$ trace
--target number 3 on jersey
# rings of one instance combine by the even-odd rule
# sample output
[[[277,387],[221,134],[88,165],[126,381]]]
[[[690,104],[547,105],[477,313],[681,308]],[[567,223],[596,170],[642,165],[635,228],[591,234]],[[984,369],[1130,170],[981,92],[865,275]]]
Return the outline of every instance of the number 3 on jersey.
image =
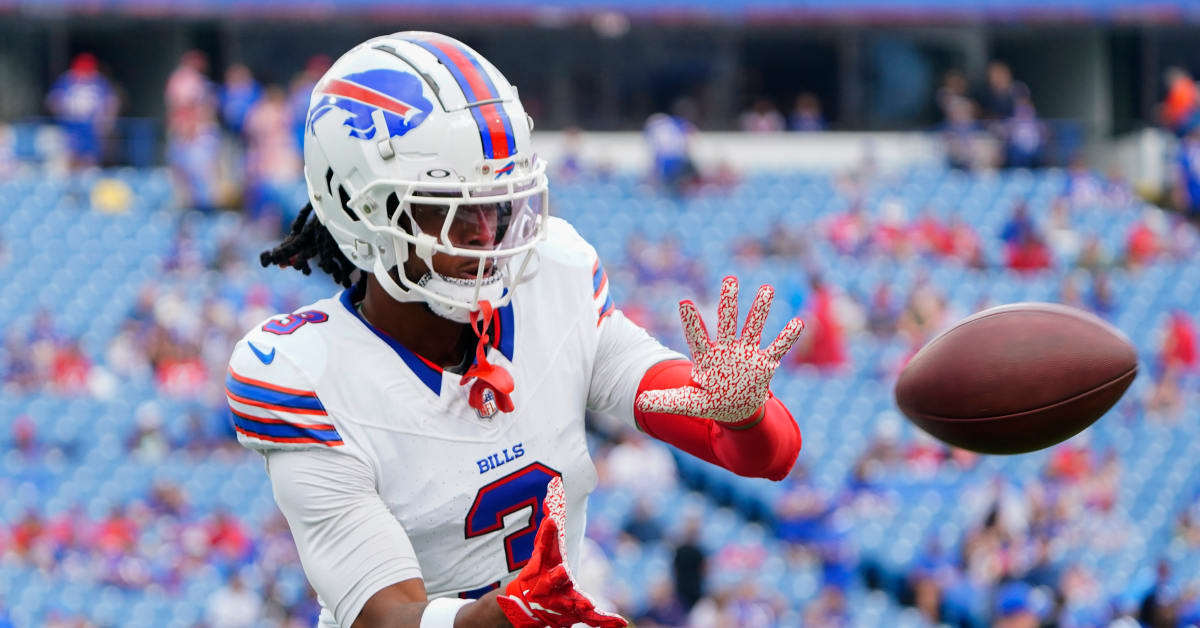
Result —
[[[504,528],[504,517],[527,507],[532,507],[528,524],[503,538],[509,573],[521,569],[531,558],[536,532],[544,515],[543,504],[550,479],[561,477],[561,473],[539,462],[536,462],[486,485],[479,490],[465,521],[465,538],[472,538],[500,530]]]

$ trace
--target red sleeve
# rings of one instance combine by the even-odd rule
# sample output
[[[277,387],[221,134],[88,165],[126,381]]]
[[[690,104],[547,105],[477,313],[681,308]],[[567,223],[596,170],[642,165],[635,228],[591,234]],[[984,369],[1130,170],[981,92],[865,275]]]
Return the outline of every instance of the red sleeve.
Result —
[[[798,426],[784,404],[772,394],[757,414],[737,423],[722,423],[708,419],[661,413],[635,411],[636,424],[646,433],[708,462],[746,477],[762,477],[778,481],[787,476],[797,459],[801,446],[801,436]],[[673,360],[659,363],[647,370],[640,383],[638,391],[667,389],[693,385],[691,378],[691,363],[686,360]]]

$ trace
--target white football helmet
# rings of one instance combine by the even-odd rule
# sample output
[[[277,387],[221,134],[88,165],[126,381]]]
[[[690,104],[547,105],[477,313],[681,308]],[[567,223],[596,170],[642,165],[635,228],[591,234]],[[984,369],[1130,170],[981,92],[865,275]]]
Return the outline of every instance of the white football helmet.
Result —
[[[464,323],[484,299],[499,307],[510,301],[514,287],[523,280],[537,241],[543,238],[548,209],[548,184],[545,165],[531,150],[532,122],[519,102],[516,89],[487,60],[457,40],[430,32],[402,32],[365,41],[334,62],[312,91],[304,138],[304,168],[309,198],[318,217],[348,258],[361,269],[373,273],[388,294],[399,301],[424,301],[439,315]],[[473,261],[453,274],[435,272],[432,257],[436,253],[469,258]],[[411,249],[430,270],[424,277],[411,279],[402,271]],[[398,285],[387,270],[398,266]]]

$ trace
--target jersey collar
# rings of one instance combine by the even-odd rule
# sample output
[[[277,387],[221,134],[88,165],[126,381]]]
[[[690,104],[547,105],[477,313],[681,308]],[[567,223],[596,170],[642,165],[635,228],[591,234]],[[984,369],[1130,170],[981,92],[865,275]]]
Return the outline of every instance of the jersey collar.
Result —
[[[375,327],[362,316],[355,304],[365,296],[366,281],[361,281],[352,287],[343,290],[339,296],[339,300],[348,312],[356,318],[369,330],[392,349],[410,369],[418,379],[436,395],[440,395],[443,371],[442,367],[415,353]],[[495,311],[490,332],[492,336],[491,347],[497,350],[512,363],[515,347],[514,338],[514,319],[513,304],[511,300],[509,304]]]

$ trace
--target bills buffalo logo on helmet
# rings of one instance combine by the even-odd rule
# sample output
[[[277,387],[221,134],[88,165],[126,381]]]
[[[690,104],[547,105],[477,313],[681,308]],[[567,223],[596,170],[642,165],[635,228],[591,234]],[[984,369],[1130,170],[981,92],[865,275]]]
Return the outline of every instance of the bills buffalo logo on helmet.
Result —
[[[322,96],[310,109],[307,122],[308,131],[313,133],[313,124],[331,110],[337,109],[349,114],[343,124],[350,129],[350,136],[360,139],[369,140],[374,138],[377,130],[373,112],[381,111],[390,136],[401,136],[419,126],[432,111],[433,105],[423,94],[422,82],[417,76],[399,71],[384,69],[376,69],[347,75],[341,78],[330,78],[317,85],[315,91]]]

